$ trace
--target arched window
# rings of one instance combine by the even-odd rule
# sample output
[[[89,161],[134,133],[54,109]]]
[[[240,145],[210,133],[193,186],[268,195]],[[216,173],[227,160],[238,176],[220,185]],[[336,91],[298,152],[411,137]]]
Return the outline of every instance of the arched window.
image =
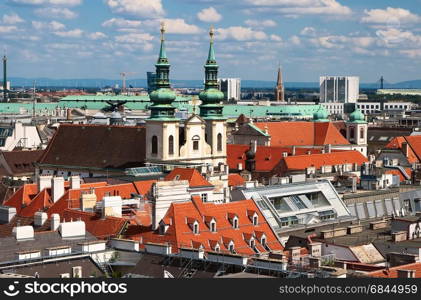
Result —
[[[222,151],[222,135],[220,132],[217,136],[217,151]]]
[[[192,138],[193,144],[193,150],[197,151],[198,149],[199,151],[199,143],[200,137],[196,135]]]
[[[364,139],[365,137],[365,131],[363,127],[361,127],[360,130],[360,139]]]
[[[152,139],[152,154],[158,154],[158,140],[157,136],[153,136]]]
[[[173,135],[170,135],[168,141],[168,153],[169,155],[173,155],[174,153],[174,139]]]

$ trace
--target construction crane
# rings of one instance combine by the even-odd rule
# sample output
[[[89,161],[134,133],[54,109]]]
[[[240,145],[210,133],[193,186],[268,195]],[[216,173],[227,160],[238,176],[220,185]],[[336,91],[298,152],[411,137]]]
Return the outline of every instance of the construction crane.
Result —
[[[121,72],[120,74],[122,78],[122,94],[125,94],[126,92],[126,79],[128,75],[132,75],[137,73],[134,72]]]

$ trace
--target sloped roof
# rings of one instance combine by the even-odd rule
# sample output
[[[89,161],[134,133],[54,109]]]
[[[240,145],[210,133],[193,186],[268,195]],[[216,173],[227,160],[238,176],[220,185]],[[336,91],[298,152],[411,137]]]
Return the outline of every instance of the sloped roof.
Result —
[[[88,212],[79,211],[70,209],[65,209],[60,215],[62,220],[68,221],[73,220],[81,220],[85,222],[87,232],[100,239],[103,239],[116,236],[120,234],[125,226],[127,221],[123,218],[111,217],[107,217],[103,218],[99,215],[94,213]]]
[[[38,161],[42,154],[43,154],[44,150],[37,150],[33,151],[4,151],[0,153],[4,158],[7,165],[5,169],[9,176],[17,176],[34,173],[35,170],[34,163]]]
[[[292,146],[311,146],[315,145],[320,146],[328,144],[335,145],[347,145],[351,143],[344,137],[332,123],[328,122],[319,122],[321,123],[313,122],[257,122],[253,124],[264,131],[266,127],[271,137],[271,145],[283,147]]]
[[[168,227],[165,235],[160,235],[149,228],[143,228],[139,227],[130,229],[126,232],[129,238],[138,239],[142,238],[144,243],[170,243],[173,247],[173,251],[176,252],[178,248],[194,248],[195,245],[202,244],[205,250],[212,251],[216,241],[218,242],[221,248],[221,252],[227,252],[228,250],[225,242],[231,240],[234,242],[235,251],[239,254],[246,255],[251,255],[256,254],[245,239],[244,234],[254,236],[256,231],[265,233],[268,245],[273,250],[283,250],[282,246],[262,214],[260,212],[253,200],[247,200],[220,204],[208,203],[203,203],[199,197],[193,196],[192,201],[183,203],[173,203],[167,212],[165,218],[170,218],[173,224]],[[203,216],[213,217],[216,221],[216,232],[210,232],[209,228],[204,220]],[[247,216],[247,210],[251,210],[256,211],[259,217],[259,223],[256,227]],[[227,216],[229,212],[237,215],[239,219],[239,229],[234,229]],[[199,224],[199,234],[194,234],[189,224],[186,223],[187,218],[197,220]],[[256,240],[256,246],[263,251],[260,241]]]
[[[331,166],[347,164],[358,164],[359,166],[368,161],[368,159],[358,151],[353,150],[351,151],[332,152],[330,153],[305,155],[291,156],[284,158],[283,163],[284,161],[283,169],[284,171],[299,170],[304,170],[310,167],[314,167],[318,169],[322,166]]]
[[[409,148],[408,161],[411,163],[415,162],[419,162],[421,157],[421,135],[415,135],[413,136],[407,136],[395,137],[386,147],[386,148],[393,149],[402,149],[402,143],[407,142],[409,146]]]
[[[238,174],[229,174],[228,179],[228,185],[231,186],[243,186],[245,182],[244,178]]]
[[[256,157],[255,155],[256,167],[256,172],[269,172],[275,169],[280,163],[283,158],[283,153],[288,153],[288,155],[292,155],[292,147],[261,146],[257,146]],[[237,170],[240,163],[242,164],[243,169],[245,169],[246,157],[245,153],[251,148],[247,145],[227,144],[227,162],[231,170]],[[306,154],[309,150],[312,153],[321,153],[322,149],[296,148],[296,155],[301,155]]]
[[[179,181],[181,180],[185,180],[189,181],[189,186],[192,187],[205,187],[212,186],[212,184],[207,181],[196,169],[186,168],[177,168],[172,171],[165,177],[165,181],[170,181],[175,180]]]
[[[366,273],[369,277],[388,278],[398,278],[398,270],[411,270],[415,271],[415,278],[421,278],[421,263],[411,263],[413,264],[402,265],[386,269],[376,271],[372,272]]]
[[[145,128],[136,126],[119,126],[97,125],[75,125],[63,124],[59,128],[39,161],[42,164],[72,166],[83,167],[120,169],[143,166],[145,157]]]

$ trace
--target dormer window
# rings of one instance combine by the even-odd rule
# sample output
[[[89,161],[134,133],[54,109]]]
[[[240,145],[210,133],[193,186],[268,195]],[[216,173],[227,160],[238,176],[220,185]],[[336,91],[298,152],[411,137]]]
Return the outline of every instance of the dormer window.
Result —
[[[253,224],[255,226],[259,225],[258,224],[258,215],[255,213],[252,218]]]
[[[213,219],[210,223],[210,231],[212,232],[216,232],[216,221]]]
[[[228,246],[228,250],[232,253],[236,253],[235,252],[234,242],[232,241],[231,240]]]
[[[254,238],[251,238],[249,242],[249,246],[252,248],[255,248],[255,242]]]
[[[199,234],[199,225],[197,221],[193,223],[193,233],[195,234]]]
[[[217,244],[214,249],[215,252],[220,252],[220,248],[219,244]]]
[[[238,229],[239,227],[239,221],[237,216],[235,216],[232,220],[232,224],[234,229]]]

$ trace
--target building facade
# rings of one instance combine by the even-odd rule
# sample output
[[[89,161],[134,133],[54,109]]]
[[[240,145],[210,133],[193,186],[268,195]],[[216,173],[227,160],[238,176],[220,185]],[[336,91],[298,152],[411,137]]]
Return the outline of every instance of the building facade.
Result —
[[[359,97],[359,77],[351,76],[320,76],[320,102],[323,103],[329,102],[348,103],[356,103]]]
[[[225,99],[225,100],[230,101],[234,100],[235,101],[241,100],[241,79],[237,78],[220,78],[219,80],[218,78],[219,85],[219,89],[224,93]]]

